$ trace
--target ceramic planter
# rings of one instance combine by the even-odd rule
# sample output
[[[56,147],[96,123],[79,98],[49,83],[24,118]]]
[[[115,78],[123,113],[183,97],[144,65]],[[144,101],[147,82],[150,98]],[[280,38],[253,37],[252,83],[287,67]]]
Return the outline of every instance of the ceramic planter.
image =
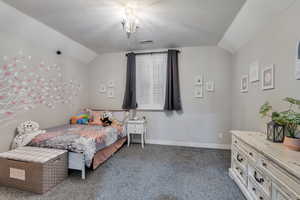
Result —
[[[284,145],[290,149],[297,151],[300,151],[300,138],[294,138],[288,137],[286,136],[284,140]]]

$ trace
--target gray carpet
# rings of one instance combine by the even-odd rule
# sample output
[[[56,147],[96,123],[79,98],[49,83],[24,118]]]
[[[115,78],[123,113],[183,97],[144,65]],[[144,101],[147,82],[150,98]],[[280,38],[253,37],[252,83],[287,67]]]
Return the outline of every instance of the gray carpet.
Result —
[[[228,175],[228,169],[230,165],[230,151],[165,146],[153,145],[147,145],[143,151],[139,145],[132,145],[130,148],[124,147],[109,160],[101,166],[95,171],[90,171],[87,176],[86,180],[82,181],[78,173],[74,171],[70,174],[69,178],[46,194],[42,195],[38,195],[10,188],[0,187],[0,200],[7,200],[85,200],[214,200],[218,199],[223,200],[246,200],[238,188]]]

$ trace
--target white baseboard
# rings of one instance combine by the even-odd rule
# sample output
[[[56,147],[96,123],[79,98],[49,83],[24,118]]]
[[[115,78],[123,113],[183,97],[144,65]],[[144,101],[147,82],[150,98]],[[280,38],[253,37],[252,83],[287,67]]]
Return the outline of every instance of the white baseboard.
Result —
[[[208,143],[204,143],[186,142],[175,141],[167,140],[160,140],[146,139],[146,144],[154,144],[165,145],[176,146],[193,147],[203,148],[216,149],[223,149],[227,150],[231,149],[231,145],[229,144],[224,144]]]

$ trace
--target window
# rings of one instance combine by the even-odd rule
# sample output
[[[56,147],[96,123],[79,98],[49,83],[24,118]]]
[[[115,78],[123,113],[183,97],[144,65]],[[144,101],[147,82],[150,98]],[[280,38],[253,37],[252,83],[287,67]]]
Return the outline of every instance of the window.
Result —
[[[136,56],[136,92],[138,107],[138,109],[162,110],[164,106],[165,100],[166,79],[167,61],[167,54],[151,54],[149,55],[142,55]]]

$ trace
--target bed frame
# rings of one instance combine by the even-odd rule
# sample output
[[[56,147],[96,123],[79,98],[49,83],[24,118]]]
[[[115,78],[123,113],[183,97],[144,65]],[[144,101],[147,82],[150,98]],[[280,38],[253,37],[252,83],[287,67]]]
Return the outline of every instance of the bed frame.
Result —
[[[68,153],[68,167],[69,169],[80,170],[81,172],[81,178],[84,180],[86,177],[86,172],[85,161],[85,157],[83,153],[69,152]]]
[[[87,177],[86,176],[85,157],[83,153],[69,152],[68,153],[68,168],[71,169],[77,170],[81,171],[81,177],[83,180]],[[108,109],[109,111],[114,112],[122,111],[127,112],[130,110],[124,109],[112,109],[114,110]],[[92,109],[90,110],[97,111],[105,111],[105,109]],[[113,156],[114,152],[112,155]]]

